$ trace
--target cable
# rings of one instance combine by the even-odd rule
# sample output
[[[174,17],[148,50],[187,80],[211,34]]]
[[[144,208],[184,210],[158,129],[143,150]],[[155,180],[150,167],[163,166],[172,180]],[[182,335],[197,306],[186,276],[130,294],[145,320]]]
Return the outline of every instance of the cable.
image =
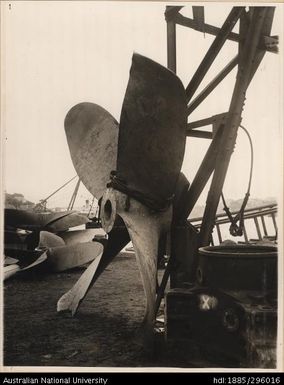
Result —
[[[223,192],[222,192],[221,196],[224,206],[224,210],[226,213],[231,223],[230,228],[230,234],[233,236],[241,236],[243,235],[244,223],[244,213],[248,200],[249,200],[251,184],[252,180],[253,168],[254,155],[253,150],[253,145],[251,137],[248,131],[244,126],[240,125],[240,126],[244,131],[249,139],[251,156],[250,165],[250,172],[247,191],[243,200],[241,207],[239,211],[236,215],[237,216],[233,217],[228,206],[227,206]],[[239,221],[239,226],[238,224]]]

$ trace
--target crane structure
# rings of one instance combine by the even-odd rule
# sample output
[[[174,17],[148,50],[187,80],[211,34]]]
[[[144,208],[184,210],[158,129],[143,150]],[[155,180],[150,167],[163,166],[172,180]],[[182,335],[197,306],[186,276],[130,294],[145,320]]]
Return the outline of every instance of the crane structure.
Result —
[[[216,223],[217,210],[231,157],[233,153],[245,103],[247,90],[266,52],[277,53],[278,36],[270,36],[275,11],[275,7],[234,7],[220,28],[205,23],[204,7],[193,6],[193,18],[184,17],[181,13],[182,6],[166,6],[168,68],[177,72],[176,37],[176,25],[182,26],[216,36],[186,88],[188,122],[187,127],[187,136],[211,140],[209,147],[191,184],[183,194],[180,207],[182,214],[172,227],[170,260],[157,296],[156,310],[157,310],[170,274],[172,290],[166,295],[166,332],[168,340],[180,340],[200,341],[207,346],[211,344],[217,346],[217,351],[226,352],[231,351],[231,355],[248,365],[264,367],[274,366],[276,361],[277,309],[277,248],[259,250],[258,245],[249,245],[249,241],[246,237],[246,245],[215,249],[208,247],[211,243],[213,229]],[[211,93],[234,68],[238,69],[228,111],[196,121],[191,121],[191,114],[202,104],[206,103],[206,99]],[[237,54],[214,78],[202,91],[196,94],[198,88],[224,44],[228,39],[237,43]],[[198,228],[187,220],[211,175],[212,176],[203,216],[199,220]],[[261,239],[257,218],[257,212],[251,213],[254,219],[259,239]],[[253,255],[255,259],[250,268],[247,264]],[[193,283],[193,289],[186,289],[186,283]],[[239,33],[232,31],[239,22]],[[206,126],[211,126],[213,130],[200,130]],[[270,214],[274,219],[273,208],[268,208]],[[218,223],[218,237],[222,240]],[[254,284],[243,284],[247,280]],[[228,259],[230,268],[226,269]],[[193,302],[200,304],[199,309]],[[265,233],[267,233],[263,219]]]

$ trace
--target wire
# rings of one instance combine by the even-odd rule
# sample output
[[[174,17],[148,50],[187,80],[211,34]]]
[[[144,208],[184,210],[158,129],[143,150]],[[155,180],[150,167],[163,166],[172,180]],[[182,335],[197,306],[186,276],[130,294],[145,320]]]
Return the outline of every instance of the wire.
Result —
[[[229,218],[231,223],[230,228],[230,234],[233,236],[241,236],[243,235],[244,223],[244,212],[249,199],[253,172],[254,154],[253,149],[253,145],[251,137],[248,131],[244,126],[240,125],[240,126],[246,134],[248,138],[250,145],[250,151],[251,155],[250,164],[250,172],[247,190],[240,209],[238,213],[237,213],[235,217],[233,217],[228,206],[227,206],[223,192],[222,193],[221,195],[224,206],[224,210]],[[238,224],[237,222],[239,222],[239,226]]]

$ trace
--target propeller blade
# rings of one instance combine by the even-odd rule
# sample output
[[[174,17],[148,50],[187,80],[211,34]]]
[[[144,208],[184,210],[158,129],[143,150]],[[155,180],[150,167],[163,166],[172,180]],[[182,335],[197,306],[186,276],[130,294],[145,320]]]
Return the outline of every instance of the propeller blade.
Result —
[[[65,243],[63,239],[59,236],[55,234],[45,231],[41,231],[39,235],[39,241],[37,247],[37,249],[46,249],[54,247],[63,246],[65,245]]]
[[[113,229],[110,231],[108,240],[103,252],[102,256],[98,262],[94,261],[92,263],[83,274],[72,288],[60,298],[57,304],[57,311],[71,311],[72,315],[75,315],[81,303],[89,291],[101,274],[119,252],[129,243],[130,239],[129,234],[123,222],[120,217],[117,217]],[[86,279],[85,283],[82,282]]]
[[[116,168],[118,132],[118,123],[107,111],[98,105],[91,103],[84,102],[76,105],[69,111],[65,119],[65,130],[73,164],[80,179],[91,193],[98,199],[102,196],[109,178],[110,172]]]
[[[5,211],[5,225],[10,226],[16,228],[31,230],[37,230],[44,227],[49,225],[52,222],[59,219],[71,214],[72,213],[67,211],[63,212],[45,213],[37,213],[25,210],[11,209],[6,208]]]
[[[103,246],[96,242],[88,242],[84,243],[79,243],[75,245],[67,246],[62,246],[51,248],[47,250],[49,268],[53,271],[56,272],[64,271],[70,269],[80,266],[92,261],[94,259],[103,251]]]
[[[32,263],[25,267],[21,268],[21,271],[29,270],[41,264],[47,260],[47,253],[45,252],[43,253]]]
[[[19,261],[15,258],[14,258],[7,256],[6,258],[5,256],[4,262],[4,266],[15,264],[17,264]]]
[[[95,229],[89,228],[91,229],[68,231],[60,234],[60,236],[64,241],[66,245],[73,245],[79,243],[91,242],[95,235],[98,234],[102,234],[103,230],[99,229]]]
[[[20,271],[20,267],[16,264],[13,264],[5,266],[3,270],[4,270],[4,280],[5,280],[11,277]]]
[[[16,258],[19,261],[17,262],[21,269],[33,263],[43,252],[42,250],[33,250],[11,249],[7,248],[6,247],[5,252],[6,257]]]
[[[4,267],[4,280],[5,280],[11,277],[17,273],[25,272],[34,268],[35,267],[40,265],[47,260],[47,256],[46,252],[41,253],[35,252],[34,251],[26,260],[22,261],[18,264],[9,264],[5,266]],[[14,258],[10,258],[10,262]],[[10,257],[8,257],[4,259],[6,260]],[[34,259],[33,261],[31,260]]]
[[[89,222],[89,220],[86,215],[80,214],[75,212],[71,212],[70,214],[60,218],[56,220],[44,227],[45,230],[56,233],[68,230],[70,228],[78,226],[85,224]]]
[[[57,312],[70,310],[73,317],[76,312],[78,307],[84,298],[90,286],[95,273],[101,260],[102,254],[101,252],[95,259],[88,267],[73,287],[58,300],[57,305]]]
[[[133,54],[131,72],[122,108],[119,130],[117,165],[117,179],[119,183],[111,186],[120,191],[127,193],[136,199],[147,205],[159,208],[163,208],[168,205],[168,201],[172,198],[179,173],[181,168],[184,155],[186,138],[186,97],[184,88],[178,77],[171,71],[157,63],[141,55]],[[127,187],[127,190],[121,188],[121,184]]]
[[[113,213],[120,216],[123,219],[133,245],[143,284],[144,290],[146,297],[146,311],[144,320],[146,328],[146,334],[151,334],[155,316],[156,283],[157,271],[157,261],[159,241],[160,237],[168,232],[170,228],[172,217],[172,206],[161,212],[154,211],[132,198],[131,199],[125,194],[113,189],[107,189],[102,200],[102,223],[104,228],[110,230],[113,217]],[[109,210],[106,217],[105,214],[106,201]]]

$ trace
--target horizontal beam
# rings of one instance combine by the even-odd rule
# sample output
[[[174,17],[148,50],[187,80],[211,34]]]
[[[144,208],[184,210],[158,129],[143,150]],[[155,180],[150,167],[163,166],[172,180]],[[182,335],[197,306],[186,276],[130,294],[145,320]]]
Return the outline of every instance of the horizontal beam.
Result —
[[[201,32],[207,33],[212,35],[217,36],[220,31],[220,28],[206,23],[204,23],[201,30],[195,20],[184,16],[177,12],[174,18],[174,21],[178,24],[182,26],[194,29]],[[237,42],[239,41],[239,37],[238,33],[230,32],[227,38],[230,40]]]
[[[175,22],[175,17],[178,12],[184,7],[182,6],[166,6],[166,10],[164,14],[165,16],[166,21],[171,21]]]
[[[210,117],[208,118],[202,119],[197,121],[191,122],[187,124],[187,130],[191,130],[209,125],[214,124],[217,120],[224,119],[227,113],[222,113]]]
[[[201,27],[197,24],[195,20],[184,16],[177,12],[173,18],[176,24],[186,27],[194,29],[200,32],[207,33],[212,35],[217,36],[220,31],[220,28],[206,23]],[[263,36],[260,40],[259,48],[265,50],[269,52],[276,53],[278,52],[277,43],[278,45],[278,36]],[[239,42],[241,41],[240,34],[232,32],[227,36],[227,39],[232,41]]]
[[[208,139],[212,139],[213,137],[213,133],[208,131],[194,130],[189,129],[189,130],[186,131],[186,136],[190,137],[194,137]]]
[[[263,216],[269,216],[278,212],[277,204],[273,205],[266,205],[248,209],[245,210],[244,214],[244,218],[252,218],[256,216],[260,217]],[[230,222],[229,221],[229,220],[226,213],[220,213],[216,215],[216,223],[221,224]],[[195,225],[193,226],[199,227],[199,222],[201,222],[203,218],[204,217],[197,217],[195,218],[189,218],[188,221],[193,224]],[[237,215],[240,211],[235,211],[231,212],[232,217],[233,216]]]

